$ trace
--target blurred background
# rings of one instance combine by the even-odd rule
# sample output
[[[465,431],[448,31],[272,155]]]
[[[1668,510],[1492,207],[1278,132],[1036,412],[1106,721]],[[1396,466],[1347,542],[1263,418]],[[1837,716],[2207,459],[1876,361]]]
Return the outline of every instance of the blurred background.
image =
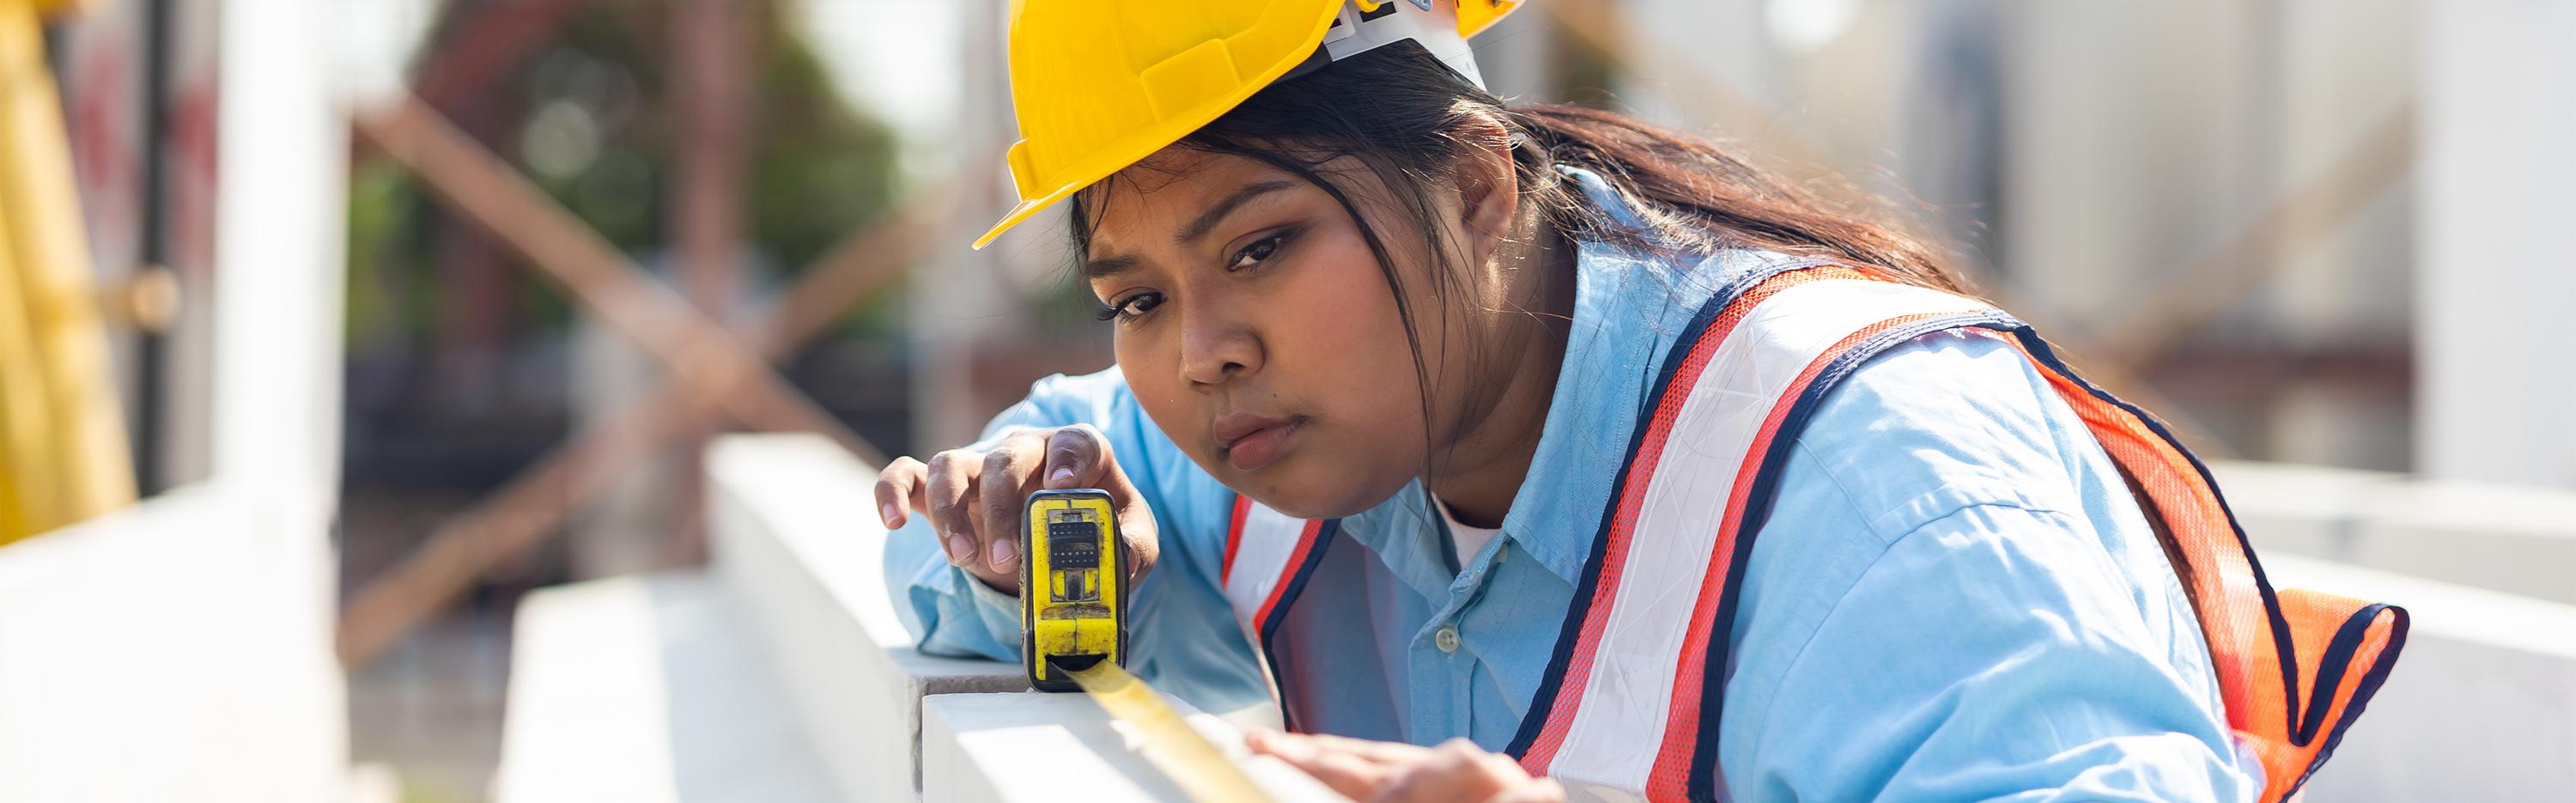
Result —
[[[1069,272],[1061,220],[1022,226],[982,253],[965,245],[1009,204],[1000,0],[0,0],[0,182],[0,649],[0,799],[200,796],[486,800],[502,774],[526,596],[567,582],[688,572],[710,561],[710,444],[733,432],[807,432],[865,465],[960,444],[1039,376],[1108,367],[1108,331]],[[2318,536],[2281,547],[2516,596],[2560,624],[2576,597],[2576,370],[2557,327],[2576,304],[2576,258],[2545,242],[2576,209],[2576,4],[2557,0],[2215,0],[2138,4],[1981,0],[1539,0],[1475,42],[1488,82],[1511,99],[1601,105],[1711,134],[1830,194],[1886,196],[1907,224],[1946,239],[1981,289],[2066,345],[2082,370],[2167,417],[2196,448],[2251,479],[2230,489],[2240,507],[2314,512]],[[2557,633],[2526,649],[2565,659],[2513,679],[2566,775],[2576,756],[2576,649]],[[2389,500],[2478,533],[2374,547]]]

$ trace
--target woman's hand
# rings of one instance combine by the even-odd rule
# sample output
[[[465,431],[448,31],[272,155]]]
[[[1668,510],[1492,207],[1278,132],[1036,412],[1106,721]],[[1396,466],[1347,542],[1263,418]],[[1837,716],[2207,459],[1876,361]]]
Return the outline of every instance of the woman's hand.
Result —
[[[1116,463],[1104,435],[1088,424],[1017,431],[981,452],[963,449],[938,452],[926,463],[908,456],[894,459],[881,473],[874,492],[886,527],[900,528],[914,511],[925,512],[950,561],[997,590],[1018,593],[1019,529],[1027,496],[1040,489],[1099,488],[1108,491],[1127,550],[1130,582],[1141,579],[1159,556],[1154,521],[1132,483]]]
[[[1356,801],[1480,801],[1487,803],[1563,803],[1566,794],[1553,780],[1530,777],[1514,759],[1482,750],[1466,739],[1453,739],[1434,748],[1397,743],[1368,741],[1325,735],[1305,735],[1255,730],[1246,736],[1248,745],[1255,753],[1275,756],[1318,779],[1335,791]]]

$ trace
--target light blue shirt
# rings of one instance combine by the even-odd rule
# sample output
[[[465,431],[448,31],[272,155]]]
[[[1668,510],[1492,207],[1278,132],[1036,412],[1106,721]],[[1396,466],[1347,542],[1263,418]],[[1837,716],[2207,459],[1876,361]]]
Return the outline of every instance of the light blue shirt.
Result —
[[[2016,350],[1982,337],[1940,332],[1872,359],[1829,394],[1790,448],[1771,517],[1754,545],[1737,611],[1720,725],[1722,778],[1734,800],[1982,799],[2049,800],[2252,800],[2261,770],[2233,751],[2200,627],[2153,533],[2091,433]],[[1350,735],[1428,745],[1459,735],[1497,752],[1511,741],[1542,677],[1655,371],[1688,320],[1727,277],[1778,262],[1779,255],[1737,250],[1688,266],[1592,244],[1579,253],[1574,326],[1536,458],[1496,538],[1453,570],[1443,526],[1418,483],[1341,526],[1398,581],[1369,591],[1380,654],[1300,658],[1309,671],[1344,672],[1378,686],[1315,703],[1353,708],[1327,720],[1383,723]],[[1043,380],[987,429],[987,442],[1014,428],[1090,423],[1102,430],[1159,523],[1162,563],[1133,590],[1130,667],[1159,687],[1207,710],[1232,710],[1270,699],[1251,650],[1216,583],[1233,496],[1151,424],[1116,371]],[[1019,604],[947,564],[919,516],[889,539],[887,569],[929,652],[1018,660]],[[1456,650],[1438,649],[1440,629],[1455,628]]]

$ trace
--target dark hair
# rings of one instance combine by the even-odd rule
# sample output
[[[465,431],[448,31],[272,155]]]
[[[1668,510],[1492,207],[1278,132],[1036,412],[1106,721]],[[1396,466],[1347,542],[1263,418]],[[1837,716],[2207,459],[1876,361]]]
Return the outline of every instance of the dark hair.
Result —
[[[1711,140],[1608,111],[1557,104],[1509,105],[1451,71],[1416,43],[1400,42],[1339,61],[1317,71],[1271,85],[1177,143],[1176,147],[1254,159],[1293,174],[1329,193],[1354,220],[1389,284],[1413,349],[1428,423],[1431,383],[1420,349],[1419,327],[1385,243],[1344,188],[1322,175],[1325,163],[1347,156],[1373,172],[1390,188],[1405,218],[1417,224],[1435,261],[1452,252],[1434,215],[1430,192],[1440,182],[1453,179],[1463,149],[1506,144],[1472,140],[1499,127],[1509,139],[1523,203],[1534,204],[1546,224],[1571,241],[1605,242],[1678,257],[1749,247],[1832,261],[1912,284],[1957,292],[1967,289],[1936,246],[1877,221],[1872,213],[1830,202],[1780,177],[1756,168]],[[1555,168],[1563,164],[1597,173],[1641,220],[1633,227],[1592,203]],[[1085,255],[1112,177],[1074,195],[1072,253]],[[1462,271],[1434,263],[1435,295],[1444,295],[1465,280]]]

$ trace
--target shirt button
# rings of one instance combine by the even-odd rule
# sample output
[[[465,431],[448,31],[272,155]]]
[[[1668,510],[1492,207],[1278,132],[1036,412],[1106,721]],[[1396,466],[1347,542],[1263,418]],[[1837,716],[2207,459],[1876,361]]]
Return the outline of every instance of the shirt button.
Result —
[[[1459,636],[1454,626],[1445,626],[1436,631],[1434,641],[1437,648],[1445,653],[1454,653],[1460,646]]]

